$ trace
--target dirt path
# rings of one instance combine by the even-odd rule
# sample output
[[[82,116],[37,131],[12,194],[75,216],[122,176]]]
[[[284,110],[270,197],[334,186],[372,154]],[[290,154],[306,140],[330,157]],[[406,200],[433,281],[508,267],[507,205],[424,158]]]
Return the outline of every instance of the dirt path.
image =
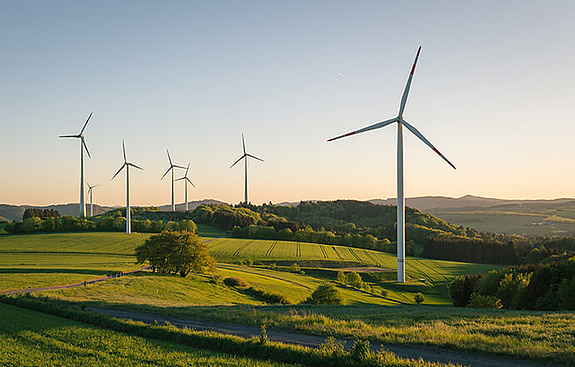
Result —
[[[138,272],[151,269],[151,266],[147,266],[136,270],[125,272],[118,272],[112,275],[104,277],[90,279],[85,281],[75,283],[36,288],[29,288],[12,290],[8,290],[0,292],[0,294],[9,294],[32,293],[40,291],[59,289],[70,288],[80,286],[84,286],[121,277]]]
[[[417,359],[421,358],[430,362],[452,363],[476,367],[540,367],[546,365],[530,363],[525,361],[515,360],[504,357],[489,356],[445,349],[413,346],[405,346],[372,342],[372,351],[378,351],[382,346],[402,358]],[[172,316],[164,316],[139,312],[100,308],[88,308],[93,312],[152,324],[156,321],[161,324],[166,321],[179,328],[185,327],[205,331],[214,331],[219,333],[235,335],[247,338],[260,335],[260,327],[248,326],[190,319]],[[267,333],[270,340],[316,348],[325,341],[326,337],[291,332],[268,328]],[[353,340],[339,339],[349,349],[353,344]]]

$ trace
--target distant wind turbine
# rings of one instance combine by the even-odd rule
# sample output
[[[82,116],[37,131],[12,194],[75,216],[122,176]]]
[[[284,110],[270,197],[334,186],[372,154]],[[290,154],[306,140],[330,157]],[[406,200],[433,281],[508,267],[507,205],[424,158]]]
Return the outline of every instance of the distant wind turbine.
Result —
[[[185,168],[185,167],[173,164],[173,163],[169,154],[169,152],[167,149],[167,153],[169,161],[170,166],[168,169],[161,178],[161,181],[167,174],[167,173],[171,171],[171,212],[175,211],[175,204],[174,183],[174,168],[186,169]]]
[[[81,130],[79,134],[71,135],[62,135],[58,138],[75,138],[80,139],[81,145],[81,156],[80,179],[80,206],[79,213],[80,217],[86,217],[86,211],[84,195],[84,148],[91,159],[91,156],[87,147],[83,133],[89,121],[92,116],[93,112],[92,112],[87,119]]]
[[[394,118],[374,124],[358,130],[339,136],[329,139],[328,142],[341,138],[368,131],[384,127],[393,123],[397,123],[397,129],[398,133],[397,138],[397,244],[398,282],[405,283],[405,209],[404,186],[403,143],[403,126],[404,126],[427,145],[450,165],[455,169],[455,166],[432,145],[430,141],[423,136],[418,130],[403,119],[403,115],[412,80],[421,48],[421,45],[418,50],[405,87],[401,101],[398,115]]]
[[[183,177],[176,179],[176,181],[184,180],[185,190],[185,211],[188,211],[188,183],[190,183],[194,188],[195,186],[191,180],[189,179],[187,175],[188,175],[190,164],[188,164],[185,174]]]
[[[112,178],[112,181],[122,170],[122,169],[126,168],[126,185],[127,189],[126,194],[126,233],[129,234],[131,233],[131,223],[130,200],[130,193],[129,168],[132,167],[142,170],[144,169],[132,163],[127,161],[126,152],[125,147],[124,140],[122,140],[122,146],[124,162],[120,168]]]
[[[88,187],[88,191],[87,195],[89,196],[90,200],[90,217],[93,217],[93,189],[96,187],[100,186],[99,184],[92,186],[87,182],[86,183]]]
[[[230,169],[243,159],[245,159],[244,164],[245,162],[245,168],[244,172],[245,180],[245,203],[248,204],[248,158],[251,158],[264,162],[264,160],[254,156],[246,152],[245,143],[243,133],[242,135],[242,139],[243,155],[235,162],[230,166]]]

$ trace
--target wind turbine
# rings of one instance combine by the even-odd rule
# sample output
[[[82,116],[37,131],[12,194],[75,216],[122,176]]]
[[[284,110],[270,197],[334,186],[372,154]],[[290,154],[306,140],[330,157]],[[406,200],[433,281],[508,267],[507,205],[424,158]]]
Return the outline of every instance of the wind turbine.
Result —
[[[174,168],[178,168],[185,169],[185,167],[173,164],[168,150],[167,151],[168,158],[169,160],[170,166],[168,169],[161,178],[161,181],[167,174],[167,173],[171,171],[171,189],[172,196],[171,207],[171,211],[174,212],[175,210],[174,186]]]
[[[112,181],[122,170],[122,169],[126,168],[126,185],[127,189],[126,198],[126,233],[129,234],[131,233],[131,220],[130,203],[130,199],[129,168],[132,167],[142,170],[142,168],[132,163],[127,161],[125,147],[124,140],[122,140],[122,144],[124,163],[112,178]]]
[[[230,166],[230,169],[243,159],[245,159],[244,164],[245,162],[245,168],[244,172],[245,180],[245,203],[248,204],[248,158],[252,158],[263,162],[265,161],[261,159],[250,154],[246,152],[245,143],[243,133],[242,135],[242,139],[243,155],[235,162]]]
[[[398,275],[398,282],[405,283],[405,209],[404,186],[403,143],[403,125],[455,169],[455,166],[432,145],[430,141],[423,136],[416,128],[404,120],[403,115],[412,80],[421,48],[421,45],[418,50],[405,87],[401,101],[398,115],[392,119],[386,120],[346,134],[329,139],[328,142],[341,138],[368,131],[384,127],[393,123],[397,123],[397,253]]]
[[[80,179],[80,208],[79,213],[80,217],[86,217],[86,212],[84,196],[84,148],[91,159],[91,156],[87,147],[83,133],[93,113],[92,111],[87,119],[81,130],[79,134],[71,135],[62,135],[58,138],[75,138],[80,139],[81,145],[81,156]]]
[[[191,180],[187,177],[190,165],[191,164],[188,164],[185,175],[182,177],[175,180],[177,181],[182,180],[186,180],[184,181],[185,187],[185,211],[188,211],[188,181],[194,188],[195,186]]]
[[[93,217],[93,189],[96,187],[100,186],[99,184],[92,186],[87,182],[86,183],[88,187],[88,191],[87,195],[89,196],[90,200],[90,217]]]

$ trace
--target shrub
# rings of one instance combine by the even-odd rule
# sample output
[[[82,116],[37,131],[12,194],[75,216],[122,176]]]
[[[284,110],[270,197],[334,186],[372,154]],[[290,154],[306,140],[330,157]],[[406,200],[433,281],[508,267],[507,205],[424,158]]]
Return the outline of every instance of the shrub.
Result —
[[[482,295],[478,293],[473,293],[471,296],[470,302],[468,306],[470,308],[478,308],[497,309],[501,309],[503,306],[500,300],[493,296],[488,296]]]
[[[326,338],[325,342],[320,345],[319,348],[323,353],[327,355],[340,356],[345,354],[344,343],[341,341],[336,340],[334,337],[330,336]]]
[[[268,303],[275,304],[291,304],[291,302],[282,294],[268,291],[253,287],[249,287],[246,291],[251,294],[255,297],[259,299]]]
[[[303,303],[312,304],[319,304],[336,305],[343,304],[343,299],[338,289],[334,286],[330,284],[322,284],[314,291],[310,297],[303,301]]]
[[[360,362],[366,362],[371,359],[371,355],[370,344],[369,340],[364,340],[356,339],[350,353],[351,358],[355,361]]]
[[[423,294],[419,292],[414,295],[414,302],[418,305],[424,302],[424,298]]]
[[[224,284],[229,285],[227,286],[232,286],[240,288],[246,288],[250,287],[250,283],[243,279],[244,278],[236,277],[228,277],[223,280]]]

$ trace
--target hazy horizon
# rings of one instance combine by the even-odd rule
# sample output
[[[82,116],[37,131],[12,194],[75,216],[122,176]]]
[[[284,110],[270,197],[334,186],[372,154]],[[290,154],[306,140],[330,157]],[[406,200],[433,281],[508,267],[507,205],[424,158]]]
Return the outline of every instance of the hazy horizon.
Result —
[[[145,170],[131,172],[131,205],[144,206],[170,202],[170,178],[159,179],[168,167],[166,148],[177,165],[191,164],[189,201],[208,197],[235,204],[243,200],[243,167],[228,168],[241,154],[241,134],[245,134],[247,151],[266,161],[249,163],[249,198],[252,203],[316,200],[392,198],[396,196],[396,130],[393,126],[328,143],[327,139],[395,116],[417,48],[422,47],[404,117],[419,130],[458,168],[454,170],[409,132],[404,131],[406,197],[435,196],[460,197],[470,193],[482,197],[534,199],[575,197],[574,143],[575,91],[575,47],[570,37],[575,33],[575,2],[506,1],[460,2],[313,1],[271,2],[253,0],[209,2],[100,1],[6,2],[0,15],[0,29],[5,36],[0,67],[4,72],[0,92],[1,162],[0,203],[70,203],[79,201],[79,141],[58,139],[61,134],[77,134],[91,111],[95,112],[84,134],[93,159],[86,159],[86,182],[103,185],[94,190],[94,201],[103,205],[125,205],[125,173],[110,181],[122,163],[121,140],[125,139],[128,159]],[[183,203],[183,185],[176,186],[176,203]]]

